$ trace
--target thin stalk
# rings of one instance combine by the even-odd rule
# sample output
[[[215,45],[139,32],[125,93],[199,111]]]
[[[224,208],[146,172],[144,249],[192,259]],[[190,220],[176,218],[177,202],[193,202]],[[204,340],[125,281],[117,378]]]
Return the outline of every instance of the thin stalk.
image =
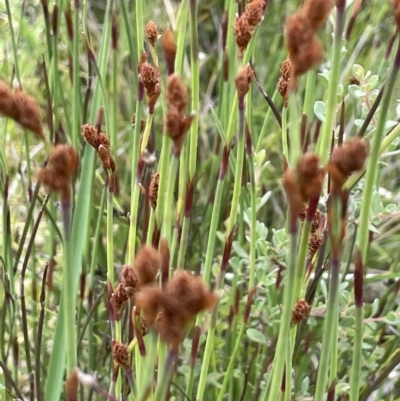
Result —
[[[289,162],[289,156],[288,141],[287,122],[287,107],[283,107],[282,114],[282,126],[281,130],[282,136],[282,148],[283,154],[287,162]]]
[[[79,73],[79,44],[81,40],[80,36],[79,19],[79,1],[75,1],[74,14],[74,23],[73,46],[73,112],[72,135],[72,144],[75,149],[78,149],[78,141],[81,123],[81,113],[82,109],[81,100],[81,87]]]
[[[138,202],[139,193],[137,188],[138,184],[138,179],[139,149],[140,131],[144,105],[143,103],[144,95],[144,89],[143,85],[139,80],[138,87],[138,94],[136,104],[136,122],[134,131],[134,135],[132,143],[132,160],[131,169],[132,173],[131,182],[131,194],[135,196],[131,199],[130,215],[129,236],[128,243],[128,263],[132,263],[135,255],[137,224]],[[135,2],[136,20],[137,55],[139,61],[143,48],[143,0],[138,0]]]
[[[85,153],[82,164],[82,171],[79,190],[74,215],[72,229],[72,247],[73,249],[72,264],[68,267],[74,277],[73,284],[73,293],[75,294],[77,289],[83,253],[83,247],[88,236],[89,222],[87,218],[91,206],[95,151],[92,147],[86,146]],[[45,401],[52,401],[60,399],[64,369],[65,353],[65,343],[66,329],[64,326],[65,312],[62,298],[54,336],[53,350],[50,359],[49,370],[49,374],[46,381],[45,393]],[[104,76],[106,71],[110,36],[110,23],[109,19],[105,19],[100,50],[100,75]],[[96,85],[93,97],[90,120],[95,122],[97,111],[99,106],[101,91],[100,85]],[[107,5],[106,13],[110,13],[110,8],[112,1],[108,0]]]
[[[339,83],[340,73],[341,54],[342,44],[342,38],[345,22],[345,2],[341,0],[337,3],[341,3],[336,8],[337,15],[335,27],[332,58],[330,76],[328,87],[328,93],[326,107],[326,113],[325,120],[323,124],[322,131],[317,143],[317,152],[320,157],[321,164],[325,165],[327,161],[330,148],[330,143],[332,136],[333,125],[336,109],[337,88]]]
[[[319,363],[316,387],[314,397],[314,401],[322,401],[326,387],[326,383],[328,376],[329,361],[332,351],[337,345],[333,345],[333,341],[337,340],[338,323],[334,320],[338,318],[338,306],[339,296],[338,291],[340,282],[339,278],[340,270],[340,254],[341,222],[342,210],[341,199],[337,196],[333,196],[330,205],[332,216],[331,220],[334,224],[330,228],[330,234],[332,249],[331,272],[325,322],[324,325],[321,354]],[[336,377],[330,377],[331,381],[330,386],[336,378],[337,362],[337,352],[331,359],[331,369]]]
[[[71,268],[72,264],[72,253],[74,252],[72,239],[71,236],[71,214],[72,208],[70,196],[66,197],[68,198],[61,199],[64,230],[64,272],[62,294],[64,303],[60,307],[64,309],[64,326],[66,333],[66,361],[67,377],[77,365],[77,356],[75,320],[76,295],[76,291],[74,291],[74,283],[75,279],[74,275],[75,271]]]
[[[195,182],[195,178],[197,155],[200,105],[199,96],[200,74],[199,69],[198,46],[198,23],[197,0],[190,0],[190,38],[191,60],[191,85],[192,107],[192,112],[196,112],[196,117],[193,119],[190,130],[189,164],[189,170],[188,168],[189,177],[188,181],[190,186],[193,186]],[[188,235],[190,222],[191,208],[191,203],[189,208],[185,208],[182,233],[178,258],[178,267],[184,265],[184,258]],[[189,187],[189,191],[193,191],[193,189]],[[186,172],[186,167],[183,171]]]
[[[291,230],[290,237],[290,243],[289,258],[284,292],[283,311],[280,324],[279,335],[275,353],[275,355],[269,389],[269,394],[265,391],[261,398],[263,400],[274,401],[278,399],[280,392],[284,366],[287,351],[286,348],[288,346],[290,339],[289,334],[292,314],[293,300],[293,290],[295,281],[297,254],[297,241],[298,237],[297,230]]]

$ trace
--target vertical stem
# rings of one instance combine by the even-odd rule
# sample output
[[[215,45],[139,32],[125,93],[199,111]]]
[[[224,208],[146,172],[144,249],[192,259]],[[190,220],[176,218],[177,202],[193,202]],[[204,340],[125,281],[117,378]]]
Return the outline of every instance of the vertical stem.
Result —
[[[384,137],[386,120],[391,98],[395,84],[397,74],[400,67],[400,44],[398,41],[394,63],[387,81],[384,88],[384,92],[382,102],[382,107],[378,117],[377,129],[374,134],[372,142],[371,151],[367,166],[366,180],[362,199],[360,215],[360,226],[358,232],[358,247],[361,253],[361,264],[366,267],[369,243],[368,242],[370,213],[373,194],[379,170],[378,165],[382,142]],[[351,380],[351,401],[358,400],[360,383],[359,372],[361,367],[362,347],[363,317],[363,303],[356,308],[356,334],[353,351],[353,358]]]
[[[138,94],[136,104],[136,122],[134,131],[134,135],[132,143],[132,160],[131,169],[132,173],[131,184],[131,193],[136,195],[131,201],[128,249],[128,263],[132,263],[135,252],[138,208],[137,206],[139,193],[135,187],[138,185],[137,179],[138,175],[134,173],[138,170],[139,154],[139,145],[141,121],[143,111],[144,85],[139,81],[138,86]],[[135,2],[136,8],[136,27],[137,49],[137,59],[140,60],[143,48],[143,0],[138,0]]]
[[[336,9],[337,13],[333,46],[332,61],[332,67],[330,72],[330,76],[328,88],[328,95],[326,107],[326,114],[322,129],[322,132],[318,140],[317,147],[317,151],[321,160],[321,164],[325,164],[328,158],[333,127],[336,105],[337,88],[339,83],[342,42],[342,37],[345,21],[345,1],[341,0],[338,0]]]

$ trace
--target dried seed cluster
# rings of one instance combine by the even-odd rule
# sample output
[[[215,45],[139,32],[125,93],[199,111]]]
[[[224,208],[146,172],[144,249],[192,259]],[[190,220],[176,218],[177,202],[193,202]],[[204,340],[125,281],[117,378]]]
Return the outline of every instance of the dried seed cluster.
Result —
[[[284,179],[284,185],[286,193],[288,197],[289,203],[293,216],[298,216],[301,212],[303,208],[303,203],[313,199],[318,199],[322,190],[324,178],[326,173],[325,167],[320,166],[319,157],[315,154],[307,152],[303,155],[298,162],[295,170],[288,167],[285,172]]]
[[[244,100],[245,95],[249,92],[250,85],[254,77],[254,73],[250,65],[246,65],[239,71],[235,79],[235,83],[237,90],[239,103]]]
[[[308,317],[311,309],[311,307],[305,299],[300,299],[296,304],[293,309],[292,314],[292,324],[296,325],[297,324]]]
[[[153,246],[143,245],[136,255],[133,266],[129,265],[124,265],[121,272],[121,279],[115,291],[111,292],[110,303],[112,306],[115,314],[116,320],[119,320],[126,303],[130,299],[135,300],[135,297],[142,287],[148,285],[153,284],[160,269],[161,259],[159,252]]]
[[[128,346],[120,342],[113,340],[112,343],[112,356],[114,361],[118,364],[124,366],[124,367],[128,365],[129,361],[129,351]]]
[[[277,88],[280,94],[284,101],[284,107],[288,107],[289,95],[289,84],[291,73],[292,68],[291,66],[291,62],[289,58],[286,58],[282,63],[280,69],[281,76],[280,77],[277,84]]]
[[[145,287],[136,295],[136,304],[142,309],[146,321],[149,326],[154,326],[160,334],[162,339],[169,344],[172,348],[176,349],[183,340],[186,334],[187,327],[193,317],[195,317],[201,311],[209,309],[215,304],[217,297],[214,293],[207,290],[202,279],[182,270],[175,273],[172,279],[161,289],[158,287]]]
[[[242,57],[253,35],[255,29],[258,24],[260,24],[263,19],[266,3],[264,0],[252,0],[247,3],[246,10],[240,16],[236,18],[234,26],[234,32],[238,49],[239,56]]]
[[[156,42],[161,35],[160,34],[158,30],[158,28],[154,21],[149,21],[147,24],[145,29],[146,35],[152,47],[153,46],[154,47]]]
[[[291,87],[296,87],[297,77],[315,66],[322,58],[323,54],[322,45],[315,35],[318,30],[324,25],[330,13],[333,6],[332,0],[306,0],[301,9],[297,12],[289,17],[285,24],[285,35],[286,45],[292,65],[292,76]]]
[[[157,205],[158,192],[159,180],[160,174],[157,172],[152,175],[149,187],[149,195],[150,203],[153,209],[156,209]]]
[[[139,71],[140,71],[139,76],[141,82],[146,90],[147,100],[148,105],[150,114],[153,114],[156,102],[161,93],[159,74],[158,69],[150,65],[147,61],[147,55],[145,61],[140,64]]]
[[[71,145],[56,145],[53,149],[48,159],[46,166],[39,170],[38,177],[46,187],[47,187],[52,191],[60,192],[63,198],[68,198],[70,191],[70,180],[75,174],[77,170],[79,162],[78,156]]]
[[[34,133],[39,138],[45,142],[45,138],[41,121],[41,114],[39,106],[36,99],[19,89],[12,91],[8,85],[4,82],[0,80],[0,114],[10,118],[26,129]]]
[[[106,170],[110,170],[114,173],[116,168],[115,161],[110,151],[110,142],[108,138],[105,133],[99,132],[96,128],[89,124],[82,125],[82,135],[85,141],[94,148],[97,152],[100,160],[105,171]]]
[[[179,154],[181,150],[184,140],[186,134],[189,129],[194,117],[193,115],[185,116],[184,112],[188,102],[187,91],[180,78],[177,74],[172,74],[168,79],[166,94],[167,105],[168,109],[165,120],[165,130],[167,134],[172,140],[174,144],[175,154]]]

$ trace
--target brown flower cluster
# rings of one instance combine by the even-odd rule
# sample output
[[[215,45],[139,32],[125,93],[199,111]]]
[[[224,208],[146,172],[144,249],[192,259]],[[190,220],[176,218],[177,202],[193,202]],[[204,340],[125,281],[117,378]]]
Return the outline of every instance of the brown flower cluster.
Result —
[[[356,171],[361,170],[364,166],[369,151],[367,142],[363,138],[357,137],[350,140],[342,146],[338,146],[333,149],[329,163],[330,167],[330,172],[332,176],[334,189],[342,186],[349,175]]]
[[[128,366],[129,362],[129,351],[128,346],[120,342],[113,340],[112,343],[112,355],[114,362],[122,366]]]
[[[154,21],[152,21],[150,20],[147,24],[145,28],[146,35],[152,47],[153,46],[154,47],[156,42],[161,35],[158,30],[158,28]]]
[[[159,180],[160,174],[157,172],[152,175],[149,187],[149,195],[150,203],[153,209],[156,209],[157,205],[158,193]]]
[[[189,129],[194,117],[193,115],[185,116],[184,114],[188,101],[187,91],[178,75],[174,74],[169,77],[166,92],[167,105],[168,109],[165,120],[165,130],[167,134],[172,140],[174,144],[175,154],[179,155],[187,132]]]
[[[246,9],[240,16],[236,18],[234,26],[234,34],[236,38],[236,41],[238,48],[239,57],[242,57],[253,35],[254,31],[258,24],[260,24],[263,19],[263,17],[266,5],[266,0],[252,0],[247,3]]]
[[[291,73],[291,62],[289,58],[286,58],[282,63],[280,69],[280,73],[281,75],[279,79],[277,84],[277,88],[280,94],[284,101],[284,107],[288,107],[289,95],[289,84]]]
[[[71,145],[56,145],[53,149],[47,161],[47,165],[40,170],[38,174],[38,177],[41,182],[52,191],[61,192],[62,198],[67,199],[70,193],[70,180],[76,173],[79,163],[78,156]]]
[[[341,228],[339,238],[331,237],[333,251],[337,252],[345,236],[347,213],[347,206],[349,195],[348,191],[343,190],[343,186],[349,175],[362,169],[368,156],[369,150],[367,142],[363,139],[359,137],[355,137],[343,145],[334,147],[327,168],[330,174],[331,180],[331,195],[339,199],[341,203],[342,216],[341,217]],[[335,218],[330,211],[331,197],[328,202],[328,227],[330,232],[332,233],[331,227],[335,222]]]
[[[185,337],[188,326],[191,321],[199,312],[212,308],[217,300],[216,294],[207,290],[205,285],[202,279],[182,270],[176,272],[170,281],[161,289],[157,286],[149,287],[145,287],[136,295],[136,304],[142,309],[146,321],[149,326],[154,326],[160,334],[162,339],[169,344],[171,348],[176,349]]]
[[[318,30],[323,26],[330,14],[333,4],[332,0],[306,0],[300,10],[288,18],[285,24],[285,35],[286,45],[292,65],[292,76],[291,87],[295,88],[297,83],[297,77],[314,67],[322,59],[323,53],[322,45],[315,35]]]
[[[316,253],[322,244],[324,239],[321,233],[320,227],[322,221],[324,217],[320,210],[316,209],[313,217],[311,223],[311,235],[309,241],[308,247],[310,254],[311,259]],[[302,208],[299,214],[299,218],[302,222],[306,219],[308,208],[307,204],[303,203]]]
[[[158,69],[150,65],[147,61],[147,54],[143,61],[140,65],[139,70],[139,78],[141,82],[146,90],[147,100],[148,105],[150,114],[153,114],[156,102],[161,93],[159,74]]]
[[[110,170],[114,173],[116,168],[115,161],[113,157],[110,152],[110,142],[108,138],[104,132],[100,132],[96,128],[89,124],[82,125],[82,135],[85,141],[94,148],[97,152],[102,165],[105,170]]]
[[[235,79],[235,84],[237,89],[238,95],[239,105],[242,101],[243,103],[244,98],[248,92],[250,87],[250,85],[254,77],[254,72],[249,64],[240,69]]]
[[[293,216],[298,216],[301,212],[303,208],[303,203],[313,200],[318,199],[322,190],[324,178],[326,173],[325,167],[320,166],[319,157],[315,154],[307,152],[303,155],[298,162],[295,170],[288,167],[285,172],[284,177],[284,185],[291,211]]]
[[[296,325],[309,316],[311,309],[311,307],[305,299],[300,299],[296,304],[293,309],[292,312],[292,324]]]
[[[2,81],[0,81],[0,114],[10,118],[26,129],[34,133],[39,138],[45,142],[45,138],[41,121],[41,114],[39,106],[35,99],[19,89],[12,91],[8,85]]]
[[[129,299],[133,299],[143,286],[153,284],[160,269],[161,257],[158,251],[153,246],[143,245],[136,255],[133,266],[129,265],[123,266],[121,273],[121,279],[115,291],[111,293],[110,302],[114,311],[116,320],[119,320],[126,303]]]

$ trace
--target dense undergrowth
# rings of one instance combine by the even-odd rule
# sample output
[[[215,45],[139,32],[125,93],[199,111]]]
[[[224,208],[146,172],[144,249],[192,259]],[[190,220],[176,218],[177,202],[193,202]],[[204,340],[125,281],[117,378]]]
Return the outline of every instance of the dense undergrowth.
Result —
[[[253,401],[300,400],[395,400],[400,395],[399,348],[400,311],[398,306],[399,274],[399,118],[398,91],[400,3],[334,0],[276,1],[156,1],[40,2],[6,1],[0,7],[1,54],[0,111],[1,266],[0,271],[0,400],[172,400]]]

